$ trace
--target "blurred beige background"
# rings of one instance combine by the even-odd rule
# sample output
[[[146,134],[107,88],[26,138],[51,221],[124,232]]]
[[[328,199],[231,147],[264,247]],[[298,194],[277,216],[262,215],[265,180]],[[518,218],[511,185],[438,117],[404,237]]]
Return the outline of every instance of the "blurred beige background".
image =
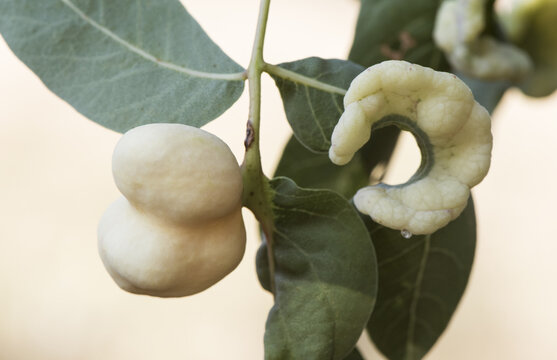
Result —
[[[259,241],[251,214],[245,213],[249,237],[245,258],[237,270],[204,293],[183,299],[159,299],[128,294],[118,289],[104,269],[96,251],[96,226],[101,213],[119,195],[112,181],[110,166],[111,152],[120,135],[92,123],[48,91],[0,39],[0,359],[18,360],[161,359],[209,360],[214,359],[262,359],[264,322],[273,300],[259,287],[254,270],[254,256]],[[495,144],[492,169],[485,181],[475,189],[479,228],[477,256],[468,289],[447,330],[427,359],[557,359],[557,308],[557,233],[556,227],[557,180],[557,96],[541,100],[531,100],[514,91],[507,94],[494,116]],[[344,58],[348,52],[359,5],[356,0],[275,0],[271,6],[265,60],[275,63],[311,56]],[[258,8],[258,0],[185,0],[185,5],[218,44],[244,67],[248,62]],[[264,170],[271,175],[289,132],[277,91],[267,76],[264,81],[263,127],[262,132]],[[228,142],[240,162],[243,155],[244,126],[247,115],[247,91],[238,103],[206,128]],[[412,141],[405,141],[398,155],[391,181],[404,181],[420,159]],[[381,359],[364,337],[359,344],[368,359]]]

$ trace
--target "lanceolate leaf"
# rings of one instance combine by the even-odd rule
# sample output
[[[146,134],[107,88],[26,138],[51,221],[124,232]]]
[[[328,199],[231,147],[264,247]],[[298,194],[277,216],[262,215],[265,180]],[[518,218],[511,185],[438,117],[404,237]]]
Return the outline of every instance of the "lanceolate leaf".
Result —
[[[344,359],[353,349],[371,313],[375,301],[376,285],[376,268],[374,250],[364,224],[352,206],[338,194],[323,190],[307,190],[299,188],[288,178],[276,178],[270,182],[275,192],[274,200],[275,228],[273,235],[275,299],[275,304],[271,310],[266,324],[265,343],[266,359],[280,360],[295,359],[313,360],[332,359]],[[265,241],[258,252],[257,265],[259,278],[265,288],[269,288],[269,265]]]
[[[380,226],[367,219],[365,219],[376,249],[379,269],[379,287],[377,303],[368,326],[368,330],[377,348],[391,360],[408,360],[421,359],[433,346],[446,327],[466,287],[474,256],[476,233],[476,228],[473,204],[471,200],[461,216],[434,234],[425,236],[416,236],[406,239],[397,231]]]
[[[370,66],[382,61],[391,59],[407,61],[430,67],[436,70],[447,70],[448,66],[441,51],[436,48],[432,38],[433,27],[437,10],[442,0],[362,0],[360,12],[357,24],[354,42],[349,56],[350,60],[365,66]]]
[[[305,146],[315,152],[327,152],[330,145],[330,139],[333,129],[344,110],[343,103],[343,97],[351,82],[364,68],[361,66],[348,61],[332,59],[323,59],[312,57],[293,62],[277,65],[281,68],[306,77],[309,81],[289,77],[285,74],[279,73],[270,73],[280,91],[287,118],[298,140]],[[319,88],[312,84],[311,79],[333,87]]]
[[[242,68],[224,54],[209,38],[178,0],[117,0],[0,0],[0,32],[14,53],[38,75],[46,86],[90,119],[114,130],[121,131],[143,124],[155,122],[174,122],[200,126],[217,117],[237,100],[243,89]]]

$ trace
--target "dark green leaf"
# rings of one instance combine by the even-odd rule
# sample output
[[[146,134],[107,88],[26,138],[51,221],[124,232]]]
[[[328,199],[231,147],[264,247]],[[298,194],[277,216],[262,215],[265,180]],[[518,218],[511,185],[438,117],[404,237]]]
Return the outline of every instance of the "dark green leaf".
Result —
[[[114,1],[92,0],[0,0],[0,31],[13,52],[40,77],[47,87],[90,119],[114,130],[121,131],[143,124],[155,122],[173,122],[200,126],[219,116],[239,98],[243,89],[243,81],[238,81],[239,75],[229,75],[243,70],[214,44],[178,0],[122,0]]]
[[[333,129],[344,110],[343,103],[343,92],[337,91],[318,89],[304,82],[286,78],[276,74],[271,74],[280,92],[284,105],[285,113],[297,139],[306,147],[316,152],[326,152],[330,146],[330,139]],[[278,64],[279,67],[332,86],[344,91],[348,88],[351,82],[364,68],[358,65],[348,61],[332,59],[327,60],[313,57],[293,62]]]
[[[371,171],[378,164],[386,164],[390,155],[389,149],[393,147],[397,138],[391,134],[398,133],[397,127],[387,127],[373,132],[371,139],[361,150],[357,152],[351,162],[343,166],[334,165],[330,160],[327,154],[320,154],[311,152],[303,146],[292,136],[285,148],[274,176],[283,176],[291,178],[300,186],[304,188],[329,189],[339,193],[348,199],[352,197],[358,189],[369,184]],[[373,174],[377,177],[370,180],[378,180],[384,174]]]
[[[379,270],[379,287],[377,303],[368,325],[368,330],[377,348],[391,360],[402,359],[406,360],[421,359],[431,348],[445,329],[466,287],[474,256],[476,237],[475,213],[471,199],[468,206],[460,217],[432,235],[416,236],[406,239],[401,236],[400,232],[383,227],[374,223],[366,217],[366,222],[376,248]]]
[[[375,301],[376,285],[376,268],[374,250],[365,226],[352,206],[338,194],[324,190],[309,190],[298,188],[294,182],[286,178],[276,178],[270,182],[275,192],[274,200],[275,228],[273,235],[273,245],[275,268],[274,278],[275,288],[275,304],[269,314],[266,327],[265,340],[266,359],[280,360],[299,359],[310,360],[343,359],[352,351],[371,313]],[[265,241],[261,247],[257,257],[258,274],[264,287],[269,288],[269,266]]]
[[[355,349],[343,360],[364,360],[363,356],[361,354],[358,350],[357,348],[353,348]]]
[[[433,68],[437,70],[445,70],[449,67],[441,51],[436,48],[432,38],[432,34],[437,10],[442,0],[362,0],[355,36],[349,59],[366,67],[390,59],[404,60]]]
[[[507,89],[511,87],[511,83],[507,81],[484,81],[466,76],[462,74],[457,74],[470,88],[474,94],[475,100],[487,109],[492,114]]]

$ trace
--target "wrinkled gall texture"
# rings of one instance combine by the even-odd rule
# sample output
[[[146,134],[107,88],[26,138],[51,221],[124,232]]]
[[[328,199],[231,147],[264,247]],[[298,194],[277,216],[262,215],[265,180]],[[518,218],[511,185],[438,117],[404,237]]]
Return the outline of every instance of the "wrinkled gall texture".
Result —
[[[368,141],[372,129],[394,124],[413,133],[422,151],[422,165],[412,179],[403,185],[391,186],[382,183],[360,189],[354,197],[355,206],[363,213],[370,215],[376,222],[391,228],[409,231],[414,234],[429,234],[444,226],[459,215],[467,205],[470,189],[484,178],[489,168],[492,146],[491,121],[488,112],[475,101],[469,88],[453,74],[441,72],[402,61],[386,61],[369,68],[355,78],[344,98],[345,111],[333,131],[329,156],[333,163],[340,165],[348,163],[356,151]]]
[[[520,79],[530,72],[532,68],[532,63],[528,55],[523,51],[512,45],[499,42],[489,36],[480,35],[485,27],[485,0],[448,0],[443,2],[437,13],[433,36],[436,44],[446,55],[450,63],[455,69],[473,77],[486,80],[499,80]]]
[[[237,162],[227,145],[215,136],[197,128],[179,124],[151,124],[135,128],[127,132],[118,143],[113,155],[113,172],[116,184],[124,196],[119,199],[108,208],[101,220],[98,229],[99,251],[105,267],[119,286],[128,292],[164,297],[186,296],[205,290],[231,272],[241,261],[245,247],[245,232],[241,212],[242,178]]]

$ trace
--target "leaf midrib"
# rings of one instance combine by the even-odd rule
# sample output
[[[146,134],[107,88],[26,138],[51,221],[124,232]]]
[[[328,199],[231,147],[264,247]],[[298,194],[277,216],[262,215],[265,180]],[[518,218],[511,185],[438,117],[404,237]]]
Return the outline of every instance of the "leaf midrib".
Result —
[[[266,64],[264,66],[264,70],[272,76],[275,76],[288,81],[325,92],[337,95],[343,96],[346,94],[347,90],[336,86],[325,83],[315,78],[306,76],[301,74],[287,69],[278,65]]]
[[[281,232],[277,229],[275,229],[275,232],[280,235],[283,239],[287,241],[305,257],[310,267],[312,276],[316,279],[317,286],[324,295],[325,302],[329,312],[333,314],[333,319],[338,319],[339,317],[338,311],[336,307],[334,307],[331,301],[331,297],[330,289],[324,285],[324,282],[319,275],[319,273],[315,267],[311,257],[301,246],[291,239],[285,234]],[[336,339],[336,321],[332,321],[332,330],[331,328],[332,335],[332,339]],[[331,344],[331,348],[330,351],[334,356],[336,348],[336,343],[334,340]]]
[[[407,331],[407,339],[405,349],[405,358],[410,360],[414,358],[414,348],[412,344],[414,340],[414,330],[415,332],[417,306],[420,296],[421,288],[426,265],[428,260],[431,243],[431,234],[427,234],[424,240],[424,249],[421,260],[419,266],[418,273],[416,277],[415,285],[410,306],[409,321]]]
[[[216,80],[235,81],[244,81],[244,76],[243,72],[237,73],[211,73],[199,71],[184,67],[157,59],[157,58],[144,50],[126,41],[107,28],[96,22],[69,0],[59,0],[65,5],[86,22],[99,31],[130,51],[159,66],[171,70],[194,77]]]

